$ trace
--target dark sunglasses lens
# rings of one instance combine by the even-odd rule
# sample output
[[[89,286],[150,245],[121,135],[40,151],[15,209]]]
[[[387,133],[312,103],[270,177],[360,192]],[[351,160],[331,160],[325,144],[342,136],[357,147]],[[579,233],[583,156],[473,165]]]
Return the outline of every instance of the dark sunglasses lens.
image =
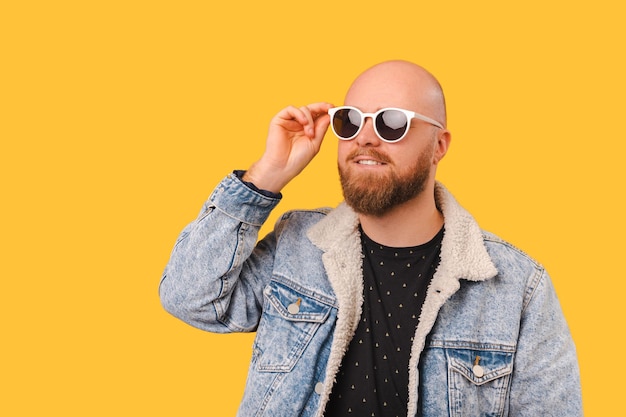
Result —
[[[361,115],[355,109],[340,109],[335,113],[332,121],[334,130],[337,135],[342,138],[352,138],[358,131],[361,124]]]
[[[385,110],[376,116],[376,128],[379,134],[385,139],[391,141],[396,141],[403,137],[407,130],[409,125],[406,114],[396,110]]]

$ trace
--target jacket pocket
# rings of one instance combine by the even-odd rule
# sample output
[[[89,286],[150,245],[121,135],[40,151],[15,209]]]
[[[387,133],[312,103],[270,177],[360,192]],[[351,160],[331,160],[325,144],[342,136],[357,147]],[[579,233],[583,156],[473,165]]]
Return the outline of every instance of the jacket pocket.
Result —
[[[254,358],[256,370],[262,372],[287,372],[291,371],[302,355],[317,330],[326,320],[330,313],[332,306],[313,293],[288,283],[272,280],[264,290],[264,306],[255,341]]]
[[[485,416],[494,417],[503,415],[506,407],[511,376],[513,369],[513,349],[494,349],[478,344],[468,349],[445,349],[448,363],[449,401],[451,417],[466,416]]]

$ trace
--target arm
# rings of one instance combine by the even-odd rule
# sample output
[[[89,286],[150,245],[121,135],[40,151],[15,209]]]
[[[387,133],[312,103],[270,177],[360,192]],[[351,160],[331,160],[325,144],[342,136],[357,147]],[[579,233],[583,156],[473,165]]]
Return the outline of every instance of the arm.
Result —
[[[540,270],[533,280],[522,318],[511,389],[510,416],[552,416],[567,417],[582,416],[581,391],[580,378],[575,346],[550,279],[544,270]]]
[[[266,282],[271,276],[275,238],[274,231],[256,245],[259,229],[280,200],[259,193],[246,186],[233,175],[229,175],[214,191],[196,220],[187,226],[178,238],[161,280],[160,295],[164,308],[173,315],[194,326],[208,331],[223,332],[255,330],[261,314],[262,302],[262,291]],[[309,163],[318,152],[329,122],[327,111],[330,105],[325,103],[318,103],[297,109],[293,107],[286,108],[276,115],[270,125],[266,150],[262,158],[250,168],[243,179],[254,184],[257,188],[277,193]]]
[[[260,314],[264,278],[271,276],[274,233],[269,235],[255,247],[259,229],[279,200],[266,197],[252,190],[231,174],[220,183],[204,206],[198,218],[183,230],[176,243],[164,272],[159,290],[163,306],[171,314],[196,327],[213,332],[248,331],[254,330]]]

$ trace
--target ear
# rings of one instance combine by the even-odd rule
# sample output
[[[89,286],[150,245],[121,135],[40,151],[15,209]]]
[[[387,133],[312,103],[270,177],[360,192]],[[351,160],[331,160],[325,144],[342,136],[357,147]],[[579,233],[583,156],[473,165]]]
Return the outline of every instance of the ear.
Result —
[[[435,147],[433,155],[433,161],[435,165],[439,163],[447,153],[451,140],[451,134],[448,130],[444,129],[438,129],[438,132],[435,143]]]

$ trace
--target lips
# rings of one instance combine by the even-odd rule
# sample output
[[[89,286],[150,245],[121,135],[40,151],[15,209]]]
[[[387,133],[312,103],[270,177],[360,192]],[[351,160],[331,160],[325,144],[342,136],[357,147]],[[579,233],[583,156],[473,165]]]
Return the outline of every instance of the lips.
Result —
[[[383,163],[374,160],[368,159],[362,159],[356,161],[357,164],[366,165],[382,165]]]
[[[385,155],[378,151],[370,149],[368,150],[364,150],[360,149],[352,153],[347,157],[347,161],[362,165],[374,166],[377,165],[384,165],[390,163],[390,159]]]

